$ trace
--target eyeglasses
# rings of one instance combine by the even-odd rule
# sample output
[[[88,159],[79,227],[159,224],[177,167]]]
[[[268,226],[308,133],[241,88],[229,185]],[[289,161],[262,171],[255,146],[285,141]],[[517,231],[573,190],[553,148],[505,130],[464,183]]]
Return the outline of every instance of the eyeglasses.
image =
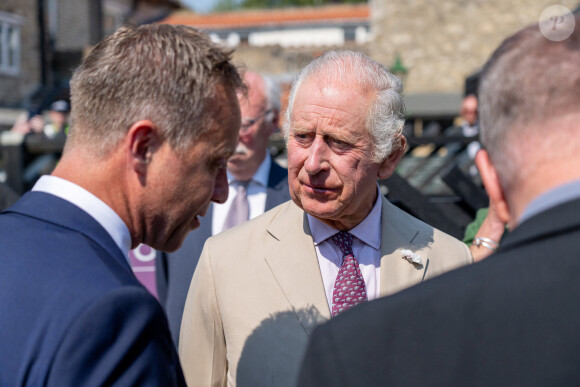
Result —
[[[259,115],[253,118],[243,120],[240,127],[240,133],[244,133],[248,131],[251,127],[268,114],[272,112],[275,109],[267,109]]]

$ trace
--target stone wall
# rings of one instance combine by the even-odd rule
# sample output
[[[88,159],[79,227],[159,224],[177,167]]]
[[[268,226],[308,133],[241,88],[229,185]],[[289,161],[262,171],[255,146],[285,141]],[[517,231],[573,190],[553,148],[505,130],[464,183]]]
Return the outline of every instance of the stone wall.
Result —
[[[35,92],[40,89],[42,81],[40,36],[38,18],[38,0],[0,0],[0,11],[10,14],[14,14],[23,18],[23,23],[21,27],[21,70],[19,74],[13,75],[0,74],[0,106],[9,107],[29,107],[30,101],[26,100]],[[69,0],[52,0],[45,3],[47,31],[51,29],[51,23],[56,22],[56,36],[52,36],[55,51],[46,58],[48,64],[52,62],[55,69],[46,69],[48,84],[52,84],[59,79],[69,77],[72,69],[78,65],[83,50],[90,45],[90,35],[88,26],[95,23],[89,9],[89,1]],[[57,7],[54,13],[52,7]],[[47,42],[50,36],[46,36]],[[52,19],[56,14],[56,19]]]
[[[388,66],[393,64],[397,55],[401,57],[404,65],[409,71],[405,79],[405,91],[407,95],[412,94],[432,93],[462,94],[466,77],[480,69],[492,52],[505,38],[528,24],[538,22],[542,11],[550,5],[562,5],[573,11],[580,4],[579,0],[556,1],[550,0],[370,0],[371,12],[371,26],[374,37],[370,47],[371,55],[380,62]]]
[[[59,0],[57,18],[58,33],[55,46],[55,50],[60,51],[83,51],[90,43],[90,26],[95,23],[90,13],[88,1],[68,0]]]
[[[260,47],[254,47],[247,44],[242,44],[235,49],[234,54],[234,64],[247,68],[251,70],[283,79],[291,79],[315,58],[327,51],[332,50],[348,49],[362,52],[368,55],[368,44],[360,45],[347,40],[343,46],[339,47],[326,46],[318,47],[282,48],[278,46]]]

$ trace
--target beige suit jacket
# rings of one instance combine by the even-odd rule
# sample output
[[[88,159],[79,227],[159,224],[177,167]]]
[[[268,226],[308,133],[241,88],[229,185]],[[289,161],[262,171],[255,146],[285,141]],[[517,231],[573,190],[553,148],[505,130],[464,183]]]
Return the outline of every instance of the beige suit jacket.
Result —
[[[300,365],[309,337],[316,326],[330,318],[330,310],[324,290],[316,253],[305,213],[291,200],[242,225],[208,239],[194,274],[186,302],[180,334],[180,356],[186,380],[190,386],[291,386],[295,384]],[[472,262],[470,252],[465,244],[409,215],[391,204],[383,196],[381,217],[382,227],[382,255],[380,272],[381,296],[388,295],[447,271]],[[421,257],[424,265],[415,265],[402,258],[401,249],[410,249]]]

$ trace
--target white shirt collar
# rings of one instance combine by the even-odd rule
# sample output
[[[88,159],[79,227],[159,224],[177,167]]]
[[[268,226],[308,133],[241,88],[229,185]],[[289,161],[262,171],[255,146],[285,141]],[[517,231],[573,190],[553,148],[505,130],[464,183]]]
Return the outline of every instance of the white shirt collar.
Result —
[[[267,187],[269,175],[271,167],[272,162],[270,153],[268,149],[266,151],[266,156],[262,163],[261,163],[259,167],[252,178],[251,181],[259,184],[265,187]],[[228,172],[227,173],[228,179],[229,185],[236,179]]]
[[[381,193],[377,183],[378,196],[375,203],[370,213],[364,218],[362,222],[349,231],[353,235],[361,241],[377,250],[381,248],[381,212],[382,208]],[[315,246],[316,245],[323,242],[339,231],[307,213],[307,217]]]
[[[51,194],[63,199],[75,205],[87,213],[97,221],[107,232],[110,235],[127,259],[131,244],[131,239],[129,230],[118,214],[100,199],[88,191],[74,183],[58,177],[45,175],[39,179],[32,189],[32,191],[43,192]]]

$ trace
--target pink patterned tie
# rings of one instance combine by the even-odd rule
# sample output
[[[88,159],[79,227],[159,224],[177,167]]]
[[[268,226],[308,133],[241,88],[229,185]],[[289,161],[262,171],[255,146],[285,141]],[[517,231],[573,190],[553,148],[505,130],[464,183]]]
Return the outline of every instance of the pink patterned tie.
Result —
[[[332,236],[332,240],[338,245],[343,254],[343,261],[337,276],[333,292],[333,296],[332,315],[333,317],[342,312],[362,302],[367,301],[366,286],[360,270],[358,261],[354,258],[352,247],[353,235],[346,232],[340,232]]]

